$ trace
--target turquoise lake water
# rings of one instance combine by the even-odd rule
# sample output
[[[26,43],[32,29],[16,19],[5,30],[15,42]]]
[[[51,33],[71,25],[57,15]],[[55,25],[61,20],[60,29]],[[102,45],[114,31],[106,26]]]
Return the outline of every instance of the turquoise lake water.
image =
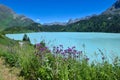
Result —
[[[111,57],[115,56],[119,56],[120,58],[120,34],[116,33],[94,33],[78,32],[39,32],[35,33],[27,33],[27,35],[28,35],[30,39],[32,44],[38,43],[43,40],[47,43],[47,45],[51,50],[53,46],[63,45],[65,50],[68,46],[69,47],[75,46],[77,50],[85,51],[86,54],[93,59],[93,57],[97,57],[95,56],[95,52],[96,54],[100,54],[99,50],[97,49],[99,49],[104,53],[106,54],[104,55]],[[17,40],[22,40],[24,34],[6,34],[6,36],[12,39]]]

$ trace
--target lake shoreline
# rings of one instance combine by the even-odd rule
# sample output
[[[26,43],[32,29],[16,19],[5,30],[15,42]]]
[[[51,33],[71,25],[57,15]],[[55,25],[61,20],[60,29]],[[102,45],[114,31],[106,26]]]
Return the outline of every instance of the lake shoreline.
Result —
[[[23,39],[23,35],[26,34],[27,34],[27,35],[30,39],[31,43],[34,45],[41,42],[41,41],[45,41],[46,45],[51,49],[49,50],[52,50],[54,46],[63,45],[65,50],[66,49],[69,47],[71,47],[75,46],[77,50],[81,50],[86,52],[86,54],[88,54],[91,58],[94,52],[95,53],[99,53],[99,49],[103,51],[108,57],[109,55],[110,54],[115,53],[120,56],[119,53],[120,51],[119,50],[120,44],[119,46],[120,42],[119,43],[120,39],[120,34],[116,33],[104,33],[98,32],[100,33],[90,32],[91,33],[87,32],[88,33],[84,32],[38,32],[34,33],[30,33],[14,34],[6,34],[6,36],[12,39],[17,40],[21,40]],[[85,47],[82,46],[84,45]]]

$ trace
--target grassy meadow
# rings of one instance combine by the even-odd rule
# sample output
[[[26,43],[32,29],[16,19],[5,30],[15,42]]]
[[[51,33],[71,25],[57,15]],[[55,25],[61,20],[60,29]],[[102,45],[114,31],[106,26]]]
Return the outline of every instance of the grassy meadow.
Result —
[[[75,48],[75,46],[72,47],[67,49],[63,49],[64,46],[60,45],[58,46],[54,46],[52,51],[51,52],[47,46],[46,46],[44,42],[34,45],[29,44],[29,43],[24,41],[22,46],[21,46],[17,43],[20,41],[17,41],[11,40],[5,37],[4,35],[0,34],[0,59],[1,57],[4,61],[5,59],[5,65],[9,65],[12,69],[14,67],[18,69],[19,73],[17,76],[22,77],[22,79],[27,80],[120,80],[120,61],[118,57],[114,58],[112,62],[114,63],[109,63],[105,57],[104,56],[105,52],[103,55],[101,52],[101,55],[102,63],[96,62],[96,63],[94,62],[90,64],[89,63],[90,58],[86,56],[88,55],[84,55],[84,51],[77,51]],[[0,80],[3,80],[1,74],[3,73],[0,73]]]

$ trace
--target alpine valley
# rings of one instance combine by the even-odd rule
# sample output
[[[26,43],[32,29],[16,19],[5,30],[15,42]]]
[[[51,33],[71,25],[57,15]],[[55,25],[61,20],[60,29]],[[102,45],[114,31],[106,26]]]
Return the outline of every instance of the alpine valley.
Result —
[[[117,0],[112,6],[105,11],[98,15],[87,16],[87,17],[80,19],[80,18],[73,20],[69,20],[68,22],[64,23],[57,22],[53,23],[49,23],[41,25],[40,23],[37,23],[33,21],[34,20],[28,18],[23,15],[19,15],[17,14],[11,9],[3,5],[0,5],[0,31],[3,31],[5,33],[12,33],[29,32],[106,32],[119,33],[120,31],[120,0]]]

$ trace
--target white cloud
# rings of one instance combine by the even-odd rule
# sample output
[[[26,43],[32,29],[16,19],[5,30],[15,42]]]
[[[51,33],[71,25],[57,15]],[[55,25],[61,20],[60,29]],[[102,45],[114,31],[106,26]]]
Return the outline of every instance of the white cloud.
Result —
[[[40,22],[40,21],[39,17],[37,20],[36,18],[36,22]]]

